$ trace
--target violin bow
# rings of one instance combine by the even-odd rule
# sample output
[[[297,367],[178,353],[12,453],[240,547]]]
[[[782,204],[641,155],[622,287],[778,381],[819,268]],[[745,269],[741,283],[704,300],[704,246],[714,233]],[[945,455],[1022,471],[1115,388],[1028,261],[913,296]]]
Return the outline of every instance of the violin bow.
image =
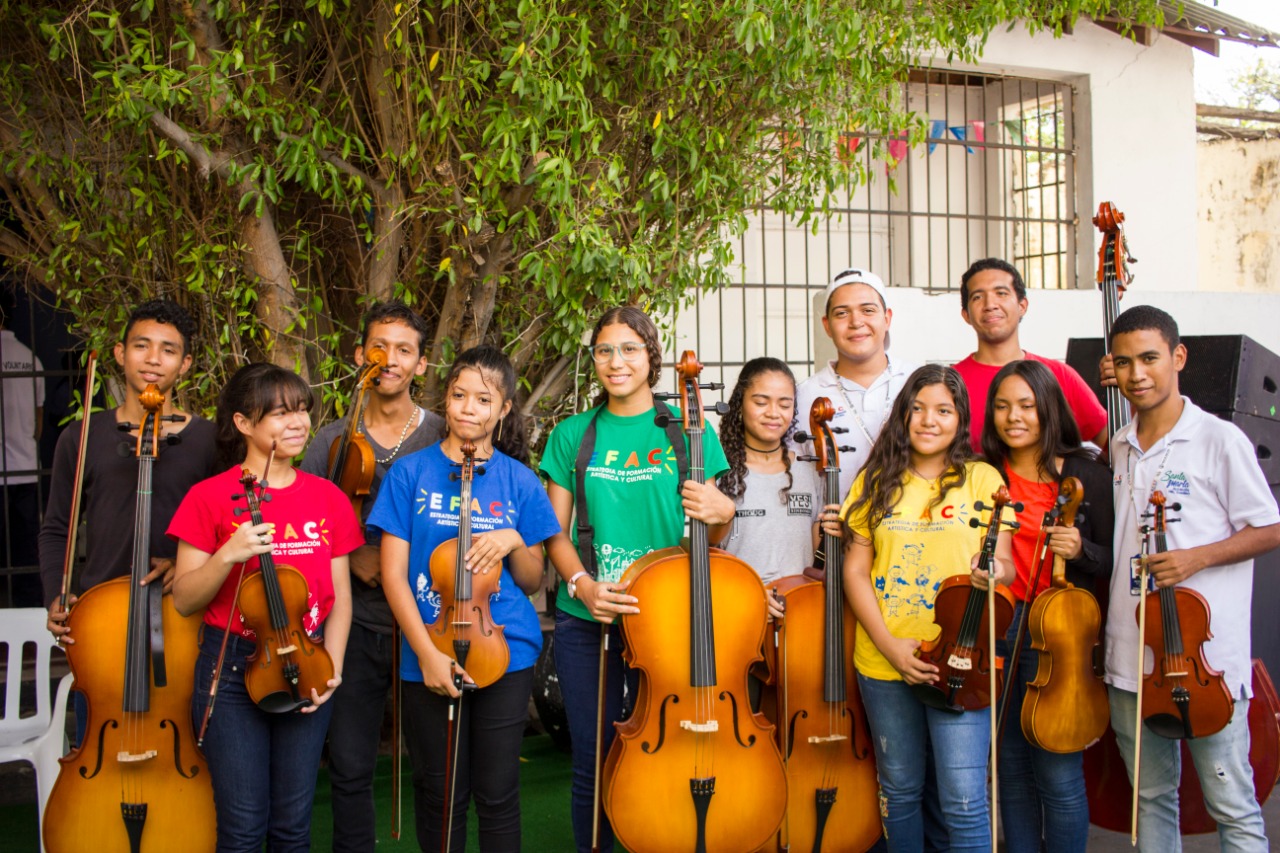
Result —
[[[86,368],[87,374],[82,401],[82,421],[69,515],[69,527],[59,601],[59,607],[62,612],[66,612],[69,597],[77,544],[78,522],[83,485],[93,390],[96,378],[97,350],[91,350],[88,356]]]
[[[988,637],[990,693],[992,705],[989,710],[990,732],[991,800],[991,845],[993,853],[998,850],[998,739],[997,722],[994,704],[998,695],[995,646],[996,640],[995,593],[997,564],[993,556],[989,570],[987,589]],[[992,518],[992,522],[998,531],[1002,520],[1004,505],[997,504],[996,511]]]
[[[197,746],[202,747],[213,712],[225,658],[231,627],[238,605],[239,595],[246,572],[248,559],[240,564],[240,570],[232,603],[224,630],[219,653],[212,676],[208,696],[208,700],[197,738]],[[270,471],[276,449],[277,443],[273,440],[262,477],[256,486],[265,492]]]
[[[605,720],[605,709],[608,654],[610,635],[610,623],[601,622],[601,639],[598,663],[598,680],[597,713],[593,781],[593,809],[591,845],[593,853],[599,853],[600,849],[599,841],[602,805],[601,798],[601,758]]]
[[[401,836],[401,780],[402,736],[401,699],[402,683],[400,678],[401,638],[398,622],[393,620],[392,639],[392,770],[391,833],[393,840],[399,840]]]
[[[1149,581],[1149,573],[1147,560],[1148,550],[1147,539],[1144,535],[1141,548],[1139,577],[1140,581],[1140,589],[1138,611],[1138,645],[1137,693],[1136,700],[1133,772],[1133,790],[1131,806],[1131,831],[1130,836],[1131,846],[1137,847],[1138,829],[1138,819],[1141,760],[1143,707],[1143,679],[1145,671],[1145,629],[1147,605],[1147,588]]]
[[[1008,669],[1010,677],[1014,677],[1017,672],[1031,606],[1034,601],[1048,551],[1048,545],[1045,527],[1052,524],[1051,516],[1057,512],[1056,506],[1045,514],[1033,551],[1036,555],[1035,568],[1028,591],[1028,597],[1022,609],[1015,638],[1015,642],[1009,657]],[[1000,707],[997,722],[997,737],[1002,738],[1012,692],[1007,687],[1001,696]]]

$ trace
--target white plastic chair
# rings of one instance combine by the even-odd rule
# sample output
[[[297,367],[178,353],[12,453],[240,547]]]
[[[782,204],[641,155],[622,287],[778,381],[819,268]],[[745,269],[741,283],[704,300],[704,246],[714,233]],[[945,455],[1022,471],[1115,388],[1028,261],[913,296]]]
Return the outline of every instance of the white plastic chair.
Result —
[[[41,831],[45,806],[59,771],[59,758],[66,753],[65,714],[73,676],[65,675],[60,681],[55,699],[50,708],[49,685],[51,651],[56,645],[46,628],[47,612],[42,608],[15,608],[0,610],[0,643],[6,646],[6,682],[3,714],[0,718],[0,763],[26,761],[33,765],[37,781],[38,809]],[[35,644],[36,714],[21,718],[19,704],[21,695],[24,647],[28,644]]]

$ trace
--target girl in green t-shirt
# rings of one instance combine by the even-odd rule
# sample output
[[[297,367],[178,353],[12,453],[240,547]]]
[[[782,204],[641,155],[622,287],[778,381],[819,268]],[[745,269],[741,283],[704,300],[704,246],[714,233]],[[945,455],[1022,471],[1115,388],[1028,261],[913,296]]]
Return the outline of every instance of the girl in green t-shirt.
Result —
[[[657,328],[645,313],[632,305],[610,309],[596,323],[588,349],[602,390],[593,408],[560,422],[550,435],[540,466],[562,532],[548,541],[547,551],[560,578],[553,651],[573,747],[572,816],[576,846],[581,851],[613,849],[613,834],[597,798],[597,737],[601,759],[607,754],[615,732],[613,723],[625,717],[623,681],[628,680],[628,696],[634,699],[638,684],[634,673],[623,673],[621,631],[612,631],[602,663],[602,641],[617,616],[638,613],[640,603],[619,580],[625,568],[649,551],[677,545],[684,533],[686,515],[708,523],[710,541],[717,541],[734,515],[734,504],[710,482],[729,468],[718,440],[709,425],[702,436],[706,484],[689,481],[678,492],[679,470],[666,430],[656,424],[653,388],[660,376],[662,354]],[[584,565],[574,523],[577,460],[584,445],[590,445],[582,483],[586,514],[595,540]],[[601,690],[599,672],[605,671],[605,687]]]
[[[929,827],[950,837],[932,840],[956,852],[986,850],[991,840],[986,790],[990,708],[959,713],[924,705],[912,690],[912,685],[938,681],[938,668],[916,657],[921,641],[933,633],[933,603],[939,584],[948,577],[970,572],[975,586],[985,590],[988,575],[976,569],[980,537],[968,525],[978,499],[988,503],[1003,481],[991,466],[971,459],[968,396],[959,374],[949,367],[928,364],[911,374],[842,509],[852,535],[845,536],[845,591],[859,623],[854,659],[860,691],[873,737],[884,805],[885,835],[890,853],[924,849],[923,799],[936,795],[946,829]],[[996,581],[1007,583],[1013,579],[1010,534],[1001,532],[995,555]],[[926,764],[934,762],[937,790],[925,792]]]

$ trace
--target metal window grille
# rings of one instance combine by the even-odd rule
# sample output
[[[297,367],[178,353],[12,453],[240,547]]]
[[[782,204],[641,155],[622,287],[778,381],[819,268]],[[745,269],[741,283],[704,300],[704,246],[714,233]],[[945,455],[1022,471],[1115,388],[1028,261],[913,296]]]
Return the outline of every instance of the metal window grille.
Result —
[[[966,72],[916,70],[897,93],[906,108],[924,119],[928,139],[917,144],[854,131],[836,142],[840,157],[860,159],[870,181],[843,192],[816,228],[801,226],[769,208],[757,210],[738,245],[738,283],[716,293],[700,293],[672,321],[671,359],[692,346],[707,369],[705,378],[731,386],[745,361],[767,353],[788,363],[800,380],[812,373],[814,335],[821,335],[821,308],[813,303],[833,274],[850,266],[872,269],[891,286],[912,286],[934,291],[958,290],[960,276],[973,259],[1001,256],[1019,268],[1031,288],[1076,287],[1076,160],[1073,128],[1074,90],[1068,83]]]

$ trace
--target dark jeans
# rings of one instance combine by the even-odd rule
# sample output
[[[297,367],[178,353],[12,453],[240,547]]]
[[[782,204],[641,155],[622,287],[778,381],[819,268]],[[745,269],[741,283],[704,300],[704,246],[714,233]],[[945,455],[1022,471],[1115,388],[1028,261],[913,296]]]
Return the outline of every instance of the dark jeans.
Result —
[[[338,853],[366,853],[374,848],[376,841],[376,816],[373,793],[373,780],[386,704],[392,681],[392,636],[379,633],[353,622],[346,649],[343,682],[329,703],[333,707],[329,730],[329,763],[333,816],[333,852]]]
[[[449,850],[465,851],[468,804],[474,795],[479,826],[479,845],[482,853],[519,853],[521,846],[519,783],[519,758],[533,684],[533,666],[507,674],[488,687],[463,694],[460,713],[453,725],[454,744],[448,743],[451,700],[429,691],[421,682],[403,682],[404,731],[413,770],[415,823],[420,850],[430,853],[444,849],[446,784],[452,788],[452,823]]]
[[[1088,806],[1083,767],[1083,753],[1055,754],[1029,744],[1021,728],[1021,713],[1028,683],[1036,678],[1040,655],[1031,648],[1031,631],[1025,632],[1017,673],[1007,678],[1010,700],[998,754],[1001,821],[1008,853],[1038,853],[1041,849],[1054,853],[1082,853],[1086,850],[1089,827]],[[1028,605],[1020,601],[1004,643],[1005,649],[1012,649],[1022,612]]]
[[[212,781],[217,821],[217,853],[260,853],[265,841],[271,853],[306,853],[310,848],[310,824],[317,774],[332,707],[328,702],[312,713],[271,714],[260,710],[249,696],[244,683],[245,662],[255,645],[237,636],[229,638],[215,704],[203,745]],[[198,732],[203,717],[223,632],[205,624],[196,666],[191,718]]]
[[[597,724],[599,659],[602,625],[557,610],[554,643],[555,663],[572,743],[571,815],[576,846],[580,853],[590,853],[593,819],[596,728]],[[622,642],[621,628],[615,625],[610,627],[609,657],[606,668],[605,724],[602,736],[602,765],[615,735],[614,723],[626,719],[635,700],[639,674],[626,668],[621,660]],[[602,853],[612,852],[614,837],[608,820],[602,809],[600,814],[599,849]]]

